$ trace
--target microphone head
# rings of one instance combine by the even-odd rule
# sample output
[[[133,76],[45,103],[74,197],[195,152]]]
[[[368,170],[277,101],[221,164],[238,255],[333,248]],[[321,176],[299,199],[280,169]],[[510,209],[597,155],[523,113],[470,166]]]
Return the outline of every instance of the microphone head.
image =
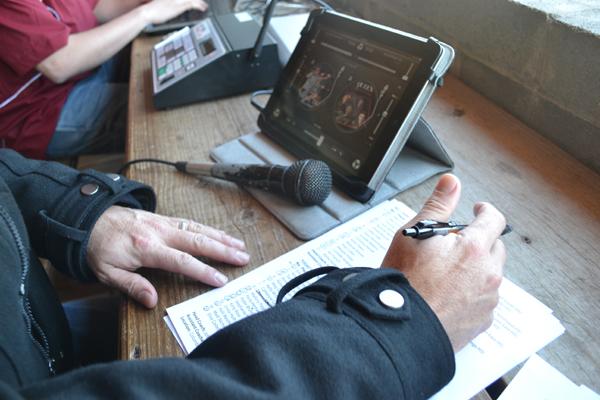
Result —
[[[317,160],[308,159],[297,161],[287,168],[284,175],[283,183],[285,191],[291,197],[299,204],[305,206],[321,204],[330,194],[332,187],[332,177],[331,170],[325,162]]]

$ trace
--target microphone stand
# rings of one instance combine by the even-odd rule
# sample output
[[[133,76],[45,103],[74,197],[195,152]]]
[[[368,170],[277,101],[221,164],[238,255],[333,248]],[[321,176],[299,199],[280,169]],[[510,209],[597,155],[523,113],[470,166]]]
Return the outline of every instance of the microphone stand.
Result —
[[[253,61],[259,58],[261,53],[264,42],[265,36],[267,32],[277,1],[278,0],[271,0],[267,7],[265,13],[263,17],[263,22],[256,41],[252,50],[249,56],[249,60]]]

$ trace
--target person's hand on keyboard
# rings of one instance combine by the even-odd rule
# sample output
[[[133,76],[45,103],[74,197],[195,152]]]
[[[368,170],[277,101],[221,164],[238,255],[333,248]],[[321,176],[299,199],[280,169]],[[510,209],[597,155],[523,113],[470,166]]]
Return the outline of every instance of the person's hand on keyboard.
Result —
[[[159,24],[174,18],[188,10],[199,10],[205,12],[208,8],[208,4],[201,0],[151,0],[142,6],[144,15],[148,22],[154,24]]]
[[[93,228],[87,251],[87,260],[90,267],[101,282],[116,288],[128,295],[148,308],[153,308],[157,302],[157,291],[146,278],[135,272],[141,266],[162,269],[170,272],[179,273],[212,286],[222,286],[227,282],[227,278],[217,270],[196,258],[195,256],[207,257],[222,262],[238,266],[246,265],[250,259],[242,241],[232,237],[217,229],[188,220],[163,216],[140,210],[113,206],[103,213]]]

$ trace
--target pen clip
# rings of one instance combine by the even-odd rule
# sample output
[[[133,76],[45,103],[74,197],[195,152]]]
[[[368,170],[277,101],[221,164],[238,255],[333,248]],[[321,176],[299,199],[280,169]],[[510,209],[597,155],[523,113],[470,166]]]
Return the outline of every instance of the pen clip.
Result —
[[[434,220],[421,220],[414,226],[420,229],[427,228],[444,228],[453,227],[457,225],[456,223],[451,221],[447,222],[442,222]]]

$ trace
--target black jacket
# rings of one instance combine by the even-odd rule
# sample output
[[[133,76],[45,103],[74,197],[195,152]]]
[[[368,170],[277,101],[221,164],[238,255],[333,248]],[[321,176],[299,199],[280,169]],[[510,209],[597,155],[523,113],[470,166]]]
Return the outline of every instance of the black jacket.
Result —
[[[427,398],[443,387],[454,374],[454,357],[450,343],[436,316],[400,273],[387,269],[376,270],[356,268],[333,271],[300,292],[292,300],[234,324],[212,336],[186,358],[169,358],[139,361],[123,361],[74,369],[68,326],[60,304],[37,258],[45,257],[64,272],[81,280],[95,279],[85,262],[85,249],[92,226],[105,209],[114,204],[154,211],[155,197],[150,187],[121,178],[90,171],[79,172],[55,163],[27,160],[9,150],[0,150],[0,374],[0,398],[139,398],[310,399],[410,399]],[[379,302],[378,295],[383,289],[392,289],[403,294],[405,305],[398,309],[389,309]]]

